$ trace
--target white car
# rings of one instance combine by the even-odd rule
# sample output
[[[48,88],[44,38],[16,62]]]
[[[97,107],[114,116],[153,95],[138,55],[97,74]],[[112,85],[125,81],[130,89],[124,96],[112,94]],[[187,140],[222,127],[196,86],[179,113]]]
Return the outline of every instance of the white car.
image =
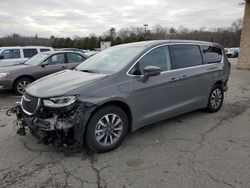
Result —
[[[237,58],[239,55],[239,51],[241,50],[237,47],[233,48],[229,48],[225,51],[228,58]]]
[[[34,56],[34,55],[49,51],[54,51],[53,48],[49,47],[39,46],[30,46],[22,47],[18,46],[14,46],[12,47],[1,47],[0,50],[0,67],[10,66],[23,63],[28,59]]]

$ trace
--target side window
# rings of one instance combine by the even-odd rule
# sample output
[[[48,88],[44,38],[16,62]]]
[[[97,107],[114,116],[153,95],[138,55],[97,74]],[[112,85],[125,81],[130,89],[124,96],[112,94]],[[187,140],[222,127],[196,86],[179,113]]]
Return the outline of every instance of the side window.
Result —
[[[4,50],[2,54],[1,54],[4,58],[5,59],[13,59],[20,58],[20,50],[18,49],[11,49],[7,50]]]
[[[200,46],[202,53],[204,61],[206,64],[217,63],[221,62],[222,60],[222,50],[220,48],[209,46]]]
[[[56,54],[52,56],[49,58],[48,57],[47,63],[48,61],[48,65],[63,64],[64,64],[65,60],[63,52],[62,54]]]
[[[67,53],[68,63],[73,63],[82,62],[87,58],[85,58],[78,54],[74,53]]]
[[[32,57],[38,53],[37,50],[38,49],[23,49],[24,56],[25,58],[29,58]]]
[[[171,63],[170,54],[168,46],[161,46],[163,47],[159,47],[151,51],[142,58],[130,72],[130,74],[137,75],[143,75],[144,73],[144,68],[148,66],[156,66],[160,67],[162,71],[166,71],[171,69]]]
[[[173,69],[178,69],[195,66],[202,65],[203,63],[202,58],[199,47],[195,45],[191,45],[187,44],[188,45],[175,45],[171,46],[171,50],[173,63]]]
[[[46,52],[51,50],[47,48],[46,48],[42,49],[40,49],[40,52]]]

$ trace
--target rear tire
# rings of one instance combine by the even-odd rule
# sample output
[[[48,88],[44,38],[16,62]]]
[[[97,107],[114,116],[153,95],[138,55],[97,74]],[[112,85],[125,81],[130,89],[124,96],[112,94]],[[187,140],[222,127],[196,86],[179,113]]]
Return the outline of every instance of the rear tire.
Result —
[[[89,122],[86,129],[85,138],[85,142],[88,148],[97,152],[107,152],[115,149],[121,144],[125,137],[127,133],[128,129],[128,119],[124,111],[120,108],[116,106],[106,106],[94,113]]]
[[[219,111],[223,103],[224,97],[224,92],[223,88],[221,84],[217,84],[213,86],[210,92],[207,106],[206,110],[209,112],[213,113]]]
[[[32,80],[28,78],[22,77],[24,78],[20,78],[15,82],[14,87],[14,92],[19,95],[23,95],[27,86],[31,83],[32,83]]]

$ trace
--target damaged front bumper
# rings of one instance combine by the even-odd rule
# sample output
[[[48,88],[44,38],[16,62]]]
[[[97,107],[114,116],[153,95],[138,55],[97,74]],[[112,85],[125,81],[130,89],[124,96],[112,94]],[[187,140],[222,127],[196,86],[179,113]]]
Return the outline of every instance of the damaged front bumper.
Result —
[[[31,115],[27,114],[23,109],[20,103],[19,103],[14,107],[8,110],[6,114],[9,116],[15,114],[17,118],[17,124],[19,127],[16,133],[23,136],[26,135],[26,126],[34,136],[38,138],[40,143],[58,145],[69,146],[77,144],[78,145],[84,145],[84,133],[86,125],[91,115],[91,113],[97,106],[93,104],[80,102],[78,100],[75,104],[70,107],[65,108],[61,109],[50,109],[45,107],[41,105],[35,114]]]

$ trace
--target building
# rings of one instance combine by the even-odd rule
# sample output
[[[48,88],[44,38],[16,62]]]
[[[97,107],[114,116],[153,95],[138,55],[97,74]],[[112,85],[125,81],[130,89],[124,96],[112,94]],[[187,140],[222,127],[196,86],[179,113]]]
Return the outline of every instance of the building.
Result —
[[[238,63],[238,68],[241,69],[245,69],[250,70],[250,0],[246,0],[245,8],[245,12],[243,22],[242,34],[241,36],[240,53]]]

